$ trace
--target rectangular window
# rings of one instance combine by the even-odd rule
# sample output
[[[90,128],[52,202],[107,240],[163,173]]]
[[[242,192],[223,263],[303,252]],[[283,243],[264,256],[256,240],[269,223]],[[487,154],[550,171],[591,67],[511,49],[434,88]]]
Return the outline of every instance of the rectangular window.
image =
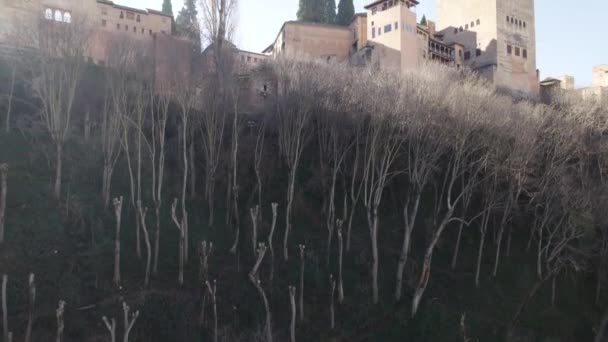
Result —
[[[385,25],[384,28],[384,33],[387,33],[391,31],[392,30],[392,26],[389,24],[390,25]]]
[[[102,24],[103,27],[106,27],[107,23],[106,20],[102,20],[101,24]]]
[[[470,51],[466,51],[464,54],[464,60],[469,60],[471,57],[471,53]]]
[[[526,28],[526,23],[524,20],[523,25],[523,27]]]
[[[522,54],[523,58],[527,58],[527,50],[525,49],[523,49]]]
[[[458,50],[458,53],[459,57],[462,57],[462,50]]]
[[[457,34],[458,33],[458,29],[456,28],[454,28],[454,34]]]
[[[473,22],[471,22],[470,25],[471,28],[475,26],[475,23]]]
[[[512,47],[511,45],[507,45],[507,54],[510,54],[508,55],[512,54]]]
[[[514,24],[515,20],[512,16],[511,19],[511,23]]]
[[[371,11],[372,15],[375,15],[377,12],[377,8],[375,7],[373,7]]]
[[[249,56],[247,56],[247,62],[251,62],[251,57]]]
[[[135,32],[136,34],[137,30],[137,27],[134,26],[133,28],[133,32]]]
[[[465,26],[465,30],[468,30],[469,29],[469,25],[467,23]]]
[[[396,21],[394,24],[394,29],[397,30],[398,30],[398,24]]]
[[[476,22],[477,25],[480,25],[480,19],[477,19]]]
[[[515,56],[520,56],[520,49],[519,47],[515,47]]]
[[[117,30],[118,29],[120,29],[120,25],[118,22],[116,25]]]
[[[378,28],[378,35],[379,37],[382,33],[382,29],[380,28]]]
[[[481,49],[476,49],[476,54],[477,58],[479,55],[480,57],[482,52]]]
[[[511,22],[510,21],[510,18],[507,14],[506,19],[507,23]]]
[[[375,38],[376,34],[376,32],[375,28],[372,28],[372,38]]]
[[[153,30],[149,29],[149,35],[152,35],[152,31]]]

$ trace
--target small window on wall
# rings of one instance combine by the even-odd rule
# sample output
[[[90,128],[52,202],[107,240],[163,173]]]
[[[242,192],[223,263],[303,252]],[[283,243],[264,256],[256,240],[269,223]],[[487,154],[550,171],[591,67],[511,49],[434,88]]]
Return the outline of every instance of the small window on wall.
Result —
[[[523,27],[526,28],[526,23],[524,20],[523,25]]]
[[[60,22],[64,21],[63,20],[63,16],[61,12],[62,11],[56,10],[55,9],[54,16],[54,20]]]
[[[387,33],[391,31],[392,29],[391,25],[389,24],[390,25],[385,25],[384,28],[384,33]]]
[[[121,19],[125,18],[124,17],[124,14],[121,10],[119,17]]]
[[[511,45],[507,45],[507,54],[510,54],[508,55],[512,54],[512,47]]]
[[[372,34],[372,38],[375,38],[376,34],[376,32],[375,28],[372,28],[372,32],[371,30]]]
[[[64,22],[67,23],[71,23],[71,14],[69,12],[65,12],[63,16]]]
[[[153,30],[149,29],[149,35],[152,35],[152,31]]]
[[[136,18],[136,21],[139,22],[141,21],[139,13]]]
[[[471,57],[471,53],[470,51],[466,51],[464,54],[464,60],[469,60]]]
[[[459,57],[462,57],[462,50],[458,50],[458,53]]]
[[[373,22],[372,20],[371,25],[374,26],[374,21]]]
[[[463,32],[463,27],[461,27],[463,26],[459,27],[459,31],[462,32]]]
[[[481,49],[476,49],[476,54],[477,58],[479,55],[480,57],[482,53]]]
[[[133,32],[136,33],[137,31],[137,27],[134,26],[133,28]]]
[[[470,26],[471,28],[475,26],[475,23],[472,21],[470,24]]]
[[[377,12],[377,8],[375,7],[373,7],[371,11],[372,15],[375,15]]]
[[[480,25],[480,19],[477,19],[476,22],[477,25]]]
[[[507,14],[506,19],[507,23],[511,22],[510,21],[510,18]]]
[[[465,30],[468,30],[469,29],[469,25],[467,23],[465,26]]]
[[[458,33],[458,29],[456,28],[454,28],[454,34],[457,34]]]
[[[119,23],[117,23],[116,26],[117,29],[121,29],[119,28],[121,27]]]
[[[525,49],[523,49],[522,54],[523,58],[527,58],[527,50]]]
[[[103,27],[106,27],[107,25],[107,21],[106,20],[102,20],[101,24],[102,24]]]
[[[50,20],[54,19],[53,18],[53,11],[49,8],[47,8],[44,13],[45,17],[45,19]]]
[[[382,29],[380,28],[378,28],[378,35],[380,36],[382,33]]]
[[[394,24],[394,29],[397,30],[398,30],[398,24],[396,21]]]
[[[520,56],[520,49],[519,47],[515,47],[515,56]]]

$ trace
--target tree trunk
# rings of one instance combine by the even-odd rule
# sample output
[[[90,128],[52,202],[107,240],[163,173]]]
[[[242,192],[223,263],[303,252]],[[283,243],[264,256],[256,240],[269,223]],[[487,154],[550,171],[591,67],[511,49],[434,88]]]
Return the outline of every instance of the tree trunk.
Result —
[[[185,234],[182,227],[182,229],[180,229],[179,248],[179,269],[178,280],[180,285],[184,285],[184,269],[185,255],[184,257],[185,249]]]
[[[273,282],[274,276],[274,258],[273,237],[276,225],[277,217],[277,211],[278,203],[271,203],[272,213],[272,220],[270,232],[268,237],[268,241],[271,259],[270,281],[271,287]],[[260,209],[260,217],[262,211]]]
[[[190,170],[190,198],[192,199],[196,197],[196,166],[194,162],[194,141],[192,136],[189,148]]]
[[[554,271],[546,274],[544,278],[538,279],[519,305],[518,309],[512,319],[508,327],[507,334],[511,334],[520,316],[524,311],[527,306],[536,293],[547,279],[554,273],[558,273]]]
[[[451,269],[455,269],[459,253],[460,246],[462,235],[464,225],[464,221],[460,221],[456,244],[453,255],[451,263]]]
[[[482,232],[480,236],[480,239],[478,253],[476,268],[475,283],[476,287],[479,288],[479,284],[480,272],[481,264],[483,253],[485,243],[485,239],[486,233]]]
[[[290,168],[289,173],[289,180],[287,197],[285,229],[285,233],[283,243],[283,248],[284,260],[288,262],[288,239],[291,226],[291,214],[294,194],[295,182],[295,170]]]
[[[305,246],[303,245],[299,245],[300,255],[300,278],[299,297],[299,301],[300,321],[303,322],[304,320],[304,279],[305,257]]]
[[[87,142],[89,141],[90,137],[90,128],[91,124],[90,115],[90,110],[86,110],[85,114],[84,127],[84,141]]]
[[[331,289],[330,294],[330,327],[332,331],[335,329],[335,319],[334,298],[336,283],[334,279],[333,280],[333,275],[330,275],[330,285]]]
[[[25,336],[24,342],[31,342],[32,331],[35,317],[34,315],[36,294],[35,277],[33,273],[30,273],[29,278],[28,285],[29,289],[28,312],[28,319]]]
[[[339,248],[338,261],[338,303],[342,303],[344,299],[343,278],[342,272],[343,256],[343,241],[342,230],[341,226],[343,225],[341,220],[338,225],[338,232],[337,230]]]
[[[2,304],[3,326],[3,333],[4,341],[8,341],[8,336],[9,332],[8,323],[7,301],[6,286],[7,288],[8,277],[5,273],[2,278]]]
[[[114,277],[113,279],[116,286],[120,288],[121,280],[120,262],[121,252],[120,234],[121,228],[121,215],[123,200],[122,196],[119,198],[114,198],[114,204],[116,223],[115,238],[114,261]]]
[[[378,278],[378,267],[379,263],[378,250],[378,240],[377,242],[378,234],[378,226],[377,207],[373,207],[372,225],[370,229],[370,234],[372,253],[372,290],[373,304],[379,304]]]
[[[411,237],[415,223],[421,195],[420,191],[416,195],[411,213],[408,213],[409,209],[409,202],[408,200],[404,208],[404,217],[405,221],[404,226],[404,237],[400,256],[396,276],[396,280],[395,301],[400,301],[402,294],[403,272],[408,259]]]
[[[65,305],[66,303],[62,300],[60,300],[58,305],[58,309],[56,310],[57,330],[56,338],[56,342],[62,342],[63,338],[64,328],[64,317]]]
[[[295,294],[296,290],[294,286],[289,286],[290,302],[291,311],[290,328],[290,341],[292,342],[296,342],[295,333],[296,310],[295,298]]]
[[[145,270],[144,289],[147,289],[149,287],[150,279],[150,274],[151,262],[152,252],[150,239],[147,227],[145,220],[146,216],[147,208],[143,209],[143,213],[140,206],[141,224],[142,230],[144,234],[144,239],[146,246],[146,265]]]
[[[208,196],[207,201],[208,199],[208,209],[209,213],[208,220],[208,226],[210,229],[213,227],[214,221],[214,197],[215,185],[214,176],[212,175],[207,176],[209,177],[207,188]]]
[[[55,199],[59,200],[61,195],[62,175],[62,171],[63,149],[63,143],[60,142],[56,144],[56,171],[54,189],[54,193]]]
[[[7,184],[8,164],[0,164],[0,244],[4,243],[5,227],[5,220],[7,189]]]
[[[160,247],[160,201],[159,203],[155,205],[155,232],[154,251],[153,274],[156,275],[158,274],[159,249]]]
[[[496,277],[499,263],[500,259],[501,249],[504,232],[504,228],[501,228],[498,234],[496,246],[496,252],[494,265],[493,272],[493,276]]]
[[[12,104],[14,93],[14,88],[16,77],[16,66],[13,65],[11,76],[11,83],[9,92],[8,96],[8,100],[6,118],[5,132],[9,135],[11,128],[10,120],[11,118]]]

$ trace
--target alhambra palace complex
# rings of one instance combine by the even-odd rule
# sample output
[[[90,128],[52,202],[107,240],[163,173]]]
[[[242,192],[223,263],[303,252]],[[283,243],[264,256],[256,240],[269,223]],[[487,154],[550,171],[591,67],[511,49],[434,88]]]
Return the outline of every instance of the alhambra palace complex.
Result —
[[[549,99],[557,93],[575,90],[573,77],[548,78],[540,82],[536,65],[536,49],[534,0],[437,0],[438,17],[437,22],[418,23],[416,11],[417,0],[376,0],[365,6],[366,13],[358,13],[353,17],[349,26],[340,26],[294,21],[285,22],[272,43],[261,54],[234,49],[241,73],[252,75],[256,65],[265,60],[283,55],[315,58],[358,65],[370,65],[377,68],[401,71],[416,68],[425,63],[434,62],[474,70],[492,82],[497,88],[528,96]],[[156,74],[170,73],[187,75],[195,69],[192,63],[205,64],[204,60],[179,63],[181,70],[176,70],[172,57],[179,51],[188,52],[192,47],[192,42],[173,36],[171,30],[172,18],[156,10],[131,8],[106,0],[0,0],[0,44],[5,43],[5,33],[10,31],[11,22],[28,12],[37,11],[45,19],[69,24],[79,16],[86,17],[95,29],[93,41],[87,54],[89,61],[103,66],[108,58],[108,45],[113,37],[127,37],[149,47],[154,54]],[[592,87],[576,90],[584,97],[608,98],[608,65],[594,66]],[[255,89],[265,86],[265,79],[250,78],[251,97],[255,97]]]

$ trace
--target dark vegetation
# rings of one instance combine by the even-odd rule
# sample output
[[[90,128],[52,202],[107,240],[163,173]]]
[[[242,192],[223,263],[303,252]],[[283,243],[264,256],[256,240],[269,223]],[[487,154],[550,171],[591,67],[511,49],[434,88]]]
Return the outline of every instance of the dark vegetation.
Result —
[[[66,301],[64,341],[108,341],[110,334],[101,317],[116,318],[116,336],[120,341],[123,331],[123,302],[139,313],[130,333],[130,341],[213,341],[215,333],[219,341],[267,341],[264,296],[268,298],[274,341],[289,341],[292,315],[289,286],[295,286],[295,338],[307,341],[590,341],[600,334],[607,298],[604,290],[608,239],[606,212],[606,106],[566,100],[550,108],[497,95],[478,78],[436,66],[399,77],[377,71],[303,61],[278,61],[259,70],[277,80],[266,95],[266,110],[258,115],[239,114],[238,94],[229,80],[207,79],[197,101],[167,95],[166,159],[159,219],[161,230],[157,271],[145,285],[146,248],[140,233],[141,254],[137,253],[138,210],[148,206],[147,228],[154,237],[153,170],[156,166],[149,155],[164,97],[137,77],[126,77],[124,89],[111,70],[87,65],[79,79],[65,146],[60,197],[54,197],[55,145],[40,117],[45,103],[32,89],[32,74],[22,69],[14,90],[10,133],[0,132],[0,163],[8,164],[5,236],[0,248],[0,273],[8,275],[8,325],[16,341],[25,337],[28,318],[28,276],[35,273],[36,295],[32,341],[50,341],[57,335],[57,302]],[[103,203],[104,142],[109,139],[102,120],[113,115],[118,119],[117,162],[111,178],[110,198],[123,197],[121,235],[121,282],[113,280],[115,220],[112,203]],[[185,183],[189,256],[185,264],[183,285],[178,284],[179,232],[171,216],[171,203],[177,198],[176,215],[179,222]],[[127,160],[137,164],[137,138],[146,139],[141,158],[141,207],[130,204],[133,181]],[[7,95],[12,66],[2,65],[2,93]],[[217,170],[210,181],[209,149],[215,141]],[[106,111],[121,98],[112,89],[126,92],[128,101],[111,113]],[[403,271],[401,294],[397,301],[396,274],[401,260]],[[271,203],[279,204],[272,242],[268,241],[273,219]],[[300,301],[302,260],[303,264],[303,309]],[[284,251],[286,223],[292,224]],[[377,255],[372,251],[374,233],[377,237]],[[194,97],[192,89],[181,88],[181,93]],[[249,210],[260,204],[258,216]],[[411,242],[403,244],[409,228]],[[184,180],[184,158],[189,174]],[[250,273],[259,259],[259,271]],[[374,282],[374,259],[378,272]],[[139,112],[144,120],[137,126]]]

